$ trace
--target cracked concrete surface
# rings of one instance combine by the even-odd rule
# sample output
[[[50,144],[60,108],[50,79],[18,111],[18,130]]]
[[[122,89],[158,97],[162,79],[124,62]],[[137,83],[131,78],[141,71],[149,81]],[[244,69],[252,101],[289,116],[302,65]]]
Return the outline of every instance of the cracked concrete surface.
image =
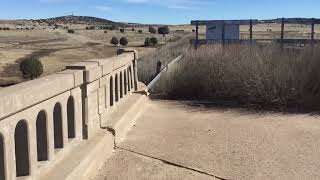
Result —
[[[197,107],[192,105],[188,102],[162,101],[149,101],[144,112],[138,119],[136,124],[128,134],[126,138],[119,146],[115,153],[108,159],[100,170],[95,180],[120,179],[218,179],[193,170],[198,170],[221,178],[238,180],[257,179],[277,179],[281,180],[320,179],[320,117],[302,114],[258,113],[250,112],[240,109],[207,108],[203,106]],[[170,163],[165,163],[160,160],[166,160]],[[171,164],[184,166],[178,167]]]

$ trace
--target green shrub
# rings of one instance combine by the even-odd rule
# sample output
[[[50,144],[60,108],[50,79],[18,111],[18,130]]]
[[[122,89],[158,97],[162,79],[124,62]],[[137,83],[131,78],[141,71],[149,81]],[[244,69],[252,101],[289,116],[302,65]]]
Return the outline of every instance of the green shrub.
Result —
[[[123,46],[127,46],[128,45],[128,41],[126,37],[122,37],[120,40],[120,44]]]
[[[146,38],[145,39],[144,45],[147,47],[151,46],[152,44],[151,39],[148,37]]]
[[[21,61],[20,66],[20,70],[22,73],[24,78],[25,77],[29,77],[31,80],[35,78],[40,76],[43,72],[43,66],[41,62],[37,59],[33,58],[28,58],[30,59],[25,59]]]
[[[158,34],[160,34],[164,36],[167,34],[169,34],[169,30],[170,31],[168,26],[161,26],[163,27],[159,27],[158,30]]]
[[[68,29],[68,33],[74,34],[76,32],[72,29]]]
[[[120,31],[122,33],[124,33],[125,32],[124,28],[121,28]]]
[[[155,28],[151,26],[149,26],[149,32],[155,34],[157,32]]]
[[[142,34],[144,32],[142,30],[138,30],[138,33]]]
[[[115,46],[119,44],[119,41],[117,37],[112,37],[111,41],[109,42],[114,45],[115,45]]]
[[[150,37],[150,40],[152,44],[152,45],[156,45],[158,43],[158,39],[156,37],[152,37],[151,39]]]

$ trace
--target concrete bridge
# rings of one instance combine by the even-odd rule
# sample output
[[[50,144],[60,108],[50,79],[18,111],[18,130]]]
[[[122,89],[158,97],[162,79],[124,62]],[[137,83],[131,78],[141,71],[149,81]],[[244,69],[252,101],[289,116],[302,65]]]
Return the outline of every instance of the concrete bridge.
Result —
[[[98,167],[99,161],[104,158],[100,156],[113,151],[115,141],[120,140],[138,112],[139,104],[146,100],[146,95],[137,93],[139,89],[144,87],[138,82],[136,61],[139,55],[133,50],[122,50],[119,55],[108,59],[94,59],[67,66],[64,71],[38,79],[1,89],[0,94],[0,180],[25,179],[86,179],[94,168]],[[68,157],[76,158],[67,163]],[[99,156],[94,156],[99,152]],[[76,157],[70,155],[78,155]]]
[[[242,109],[218,108],[207,102],[169,101],[154,101],[148,100],[145,86],[137,80],[137,52],[133,50],[121,50],[119,55],[108,59],[94,59],[68,66],[64,71],[38,79],[2,89],[0,93],[0,180],[31,179],[49,180],[74,179],[94,180],[115,179],[182,179],[280,179],[320,179],[320,122],[318,116],[250,112]]]

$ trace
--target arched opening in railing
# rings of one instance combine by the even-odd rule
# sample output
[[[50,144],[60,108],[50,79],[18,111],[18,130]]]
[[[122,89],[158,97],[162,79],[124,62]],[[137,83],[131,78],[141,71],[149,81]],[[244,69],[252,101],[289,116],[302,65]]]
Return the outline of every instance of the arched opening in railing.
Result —
[[[121,71],[120,74],[120,98],[123,98],[123,75]]]
[[[118,102],[119,100],[119,89],[118,88],[119,86],[118,81],[119,83],[118,78],[118,74],[116,74],[115,79],[115,101]]]
[[[5,145],[3,136],[0,132],[0,178],[1,180],[5,180],[6,178],[6,174],[5,169],[6,171],[5,162]]]
[[[48,146],[47,123],[47,115],[45,111],[43,110],[38,113],[36,123],[36,129],[37,147],[37,157],[38,161],[47,161],[48,159]]]
[[[124,77],[124,95],[127,95],[127,74],[125,69],[124,71],[124,75],[123,73]]]
[[[129,66],[130,82],[131,88],[132,90],[133,88],[133,83],[132,70],[131,66]]]
[[[16,176],[18,177],[22,176],[26,176],[30,175],[30,169],[29,154],[29,150],[28,131],[28,126],[26,121],[24,120],[20,120],[16,126],[14,135],[15,143],[15,150],[16,170]]]
[[[130,72],[128,67],[127,69],[127,82],[128,92],[132,91],[131,90],[130,81]]]
[[[63,148],[63,127],[62,114],[62,110],[61,105],[60,103],[56,103],[54,107],[53,117],[54,131],[54,147],[57,148]]]
[[[68,132],[68,138],[75,138],[75,108],[74,99],[71,95],[68,99],[67,104],[67,116]]]
[[[112,96],[114,96],[113,89],[113,78],[111,75],[110,80],[110,88],[109,86],[110,90],[109,89],[110,93],[110,106],[113,106],[114,101],[114,97]]]

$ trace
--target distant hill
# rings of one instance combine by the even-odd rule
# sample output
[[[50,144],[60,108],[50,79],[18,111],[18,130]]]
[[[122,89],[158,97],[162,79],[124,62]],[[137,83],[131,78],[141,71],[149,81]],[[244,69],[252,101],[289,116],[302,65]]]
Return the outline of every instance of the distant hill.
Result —
[[[75,16],[71,15],[69,16],[64,16],[52,18],[35,20],[33,21],[43,22],[41,23],[45,22],[49,24],[75,24],[90,25],[94,25],[98,26],[103,25],[119,25],[117,26],[125,25],[129,25],[125,23],[116,22],[109,20],[95,17],[85,16]]]
[[[309,18],[285,18],[284,21],[286,24],[311,24],[313,22],[317,24],[319,24],[320,23],[320,19],[313,18],[315,19]],[[275,23],[280,24],[282,22],[282,18],[276,18],[278,19],[262,20],[261,19],[260,23]]]

